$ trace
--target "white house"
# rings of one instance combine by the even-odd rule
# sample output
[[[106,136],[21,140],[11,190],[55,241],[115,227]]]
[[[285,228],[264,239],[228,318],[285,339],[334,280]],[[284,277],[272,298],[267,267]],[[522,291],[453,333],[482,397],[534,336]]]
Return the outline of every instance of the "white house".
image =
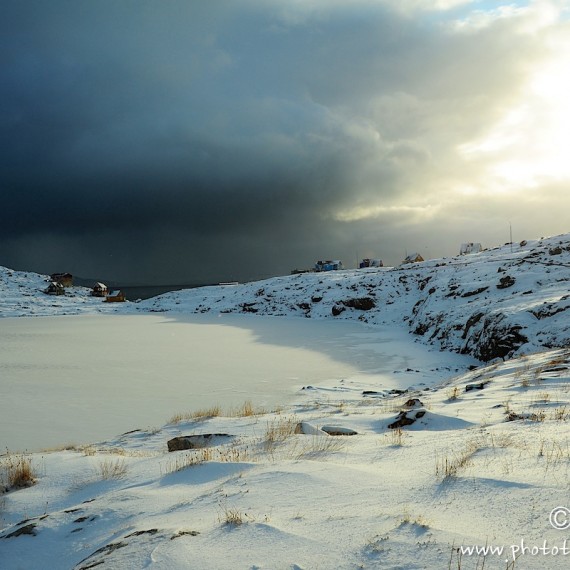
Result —
[[[460,253],[460,255],[464,255],[469,254],[478,253],[482,251],[482,248],[481,243],[477,243],[469,242],[470,243],[465,243],[461,244]]]

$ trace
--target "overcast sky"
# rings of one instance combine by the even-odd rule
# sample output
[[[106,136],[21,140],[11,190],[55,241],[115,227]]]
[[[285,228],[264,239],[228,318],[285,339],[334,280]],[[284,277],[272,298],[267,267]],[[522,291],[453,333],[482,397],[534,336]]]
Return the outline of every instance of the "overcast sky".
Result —
[[[0,65],[0,161],[1,183],[0,266],[48,273],[67,270],[77,275],[136,283],[178,283],[256,279],[310,266],[318,259],[342,259],[349,268],[361,257],[378,257],[393,265],[414,250],[430,258],[456,254],[462,241],[479,241],[489,247],[508,242],[511,224],[515,241],[570,232],[570,1],[370,0],[68,0],[2,2]]]

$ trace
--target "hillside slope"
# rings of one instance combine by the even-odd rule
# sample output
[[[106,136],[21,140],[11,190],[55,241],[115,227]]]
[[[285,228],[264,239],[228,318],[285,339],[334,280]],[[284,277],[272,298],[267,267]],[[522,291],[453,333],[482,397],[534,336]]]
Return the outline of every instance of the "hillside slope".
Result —
[[[85,287],[75,286],[66,289],[65,294],[56,296],[43,293],[50,281],[49,276],[30,272],[21,272],[0,266],[0,317],[41,316],[64,315],[104,312],[111,312],[116,309],[112,304],[102,303],[102,299],[90,295],[91,290]]]
[[[429,261],[396,268],[372,268],[321,273],[311,273],[275,278],[236,286],[208,287],[171,293],[133,305],[127,310],[152,311],[250,313],[265,315],[295,315],[312,318],[357,319],[365,323],[404,326],[424,341],[446,350],[469,354],[482,361],[568,345],[570,341],[570,324],[567,311],[570,307],[570,234],[546,239],[503,246],[477,254]]]

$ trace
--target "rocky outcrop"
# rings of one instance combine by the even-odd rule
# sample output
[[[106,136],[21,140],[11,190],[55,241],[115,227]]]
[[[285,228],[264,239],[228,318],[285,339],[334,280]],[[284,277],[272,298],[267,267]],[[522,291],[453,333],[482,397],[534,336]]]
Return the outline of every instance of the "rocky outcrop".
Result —
[[[364,297],[360,298],[355,298],[341,301],[345,307],[352,308],[357,310],[366,311],[373,309],[376,305],[374,301],[371,297]]]
[[[517,325],[512,325],[507,322],[505,316],[501,314],[496,314],[485,318],[481,327],[478,327],[471,337],[469,342],[461,352],[467,354],[471,354],[480,360],[487,362],[497,358],[504,359],[508,357],[524,344],[528,342],[528,338],[521,332],[523,326]]]
[[[394,422],[390,423],[387,427],[390,429],[396,429],[411,425],[415,423],[419,419],[423,417],[426,413],[426,411],[422,409],[423,410],[411,411],[403,410],[399,413]]]

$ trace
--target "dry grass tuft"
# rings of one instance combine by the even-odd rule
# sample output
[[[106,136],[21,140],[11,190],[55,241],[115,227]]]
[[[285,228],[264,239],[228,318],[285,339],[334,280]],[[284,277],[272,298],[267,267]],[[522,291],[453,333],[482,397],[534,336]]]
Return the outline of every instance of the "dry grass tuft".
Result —
[[[182,470],[200,465],[206,462],[213,461],[231,463],[247,462],[253,460],[249,447],[228,446],[226,447],[206,447],[190,451],[186,453],[176,453],[175,457],[167,462],[164,470],[166,474],[182,471]]]
[[[307,442],[305,442],[300,451],[297,452],[296,457],[299,459],[318,459],[328,454],[338,452],[344,449],[345,443],[345,438],[341,438],[332,436],[322,436],[316,435],[310,437]]]
[[[247,516],[242,513],[238,508],[234,507],[224,507],[219,519],[224,525],[235,527],[235,526],[239,526],[247,522]]]
[[[225,524],[235,526],[243,524],[243,520],[242,513],[237,509],[227,509],[225,517]]]
[[[127,471],[127,467],[125,463],[124,459],[118,459],[114,460],[110,459],[104,459],[99,463],[98,468],[98,473],[102,479],[109,480],[120,479],[126,475]]]
[[[33,467],[31,458],[23,454],[13,454],[9,453],[0,459],[0,479],[3,485],[10,489],[17,489],[32,486],[36,480],[36,475]]]
[[[401,447],[403,446],[408,435],[401,427],[395,428],[397,429],[390,430],[388,437],[391,445],[395,447]]]
[[[564,405],[553,410],[552,415],[552,419],[556,421],[567,421],[570,417],[570,409],[565,405]]]
[[[294,416],[276,418],[268,422],[266,431],[262,441],[265,451],[272,452],[278,444],[283,442],[295,434],[295,429],[298,423],[298,419]]]
[[[229,415],[231,417],[249,417],[263,415],[267,413],[267,410],[261,407],[254,407],[253,403],[249,399],[242,404],[242,405],[237,408],[230,410]]]
[[[477,441],[473,440],[467,443],[464,449],[457,451],[459,452],[451,451],[442,456],[436,454],[436,462],[435,471],[436,477],[440,477],[443,483],[456,477],[463,470],[469,466],[472,462],[472,458],[475,453],[481,449],[480,445]]]
[[[171,417],[168,423],[171,424],[176,424],[180,423],[184,421],[203,421],[215,417],[222,416],[222,411],[221,406],[215,405],[209,408],[201,409],[195,411],[189,412],[184,412],[178,413]]]
[[[454,387],[449,389],[447,392],[447,396],[449,401],[454,401],[458,399],[459,399],[460,393],[460,389],[458,386],[454,386]]]

